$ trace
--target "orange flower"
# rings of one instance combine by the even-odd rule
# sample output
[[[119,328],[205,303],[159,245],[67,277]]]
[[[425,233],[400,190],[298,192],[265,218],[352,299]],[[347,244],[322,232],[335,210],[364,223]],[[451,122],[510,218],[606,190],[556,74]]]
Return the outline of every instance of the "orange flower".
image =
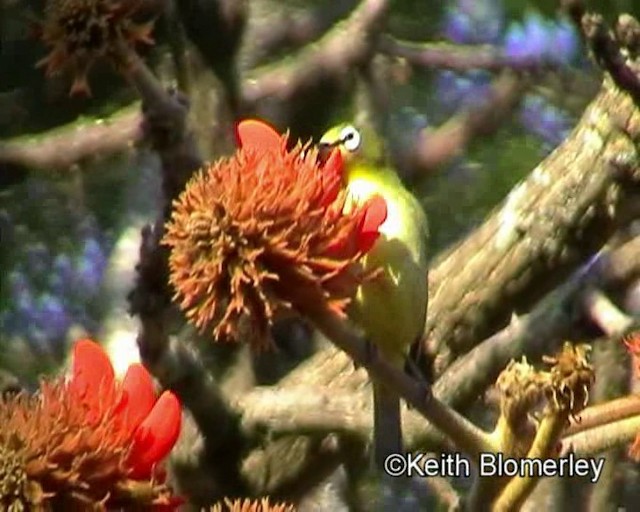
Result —
[[[166,390],[157,401],[149,373],[139,364],[131,365],[121,383],[116,382],[110,361],[99,345],[89,340],[80,340],[74,345],[72,374],[68,380],[61,379],[42,383],[39,393],[32,397],[22,396],[6,399],[0,408],[0,450],[3,459],[12,461],[11,471],[7,472],[6,464],[0,464],[0,489],[9,482],[22,481],[21,487],[13,490],[13,502],[21,502],[26,508],[49,507],[57,510],[78,509],[105,510],[112,507],[141,506],[159,510],[174,510],[181,502],[164,483],[165,475],[159,464],[177,441],[181,425],[181,405],[174,394]],[[0,500],[0,506],[9,504]]]
[[[232,157],[221,160],[203,169],[192,178],[174,205],[171,219],[167,224],[163,243],[170,247],[170,281],[175,289],[175,297],[191,322],[202,331],[213,326],[213,336],[218,339],[240,339],[246,327],[256,329],[258,336],[250,336],[259,349],[269,345],[268,329],[277,313],[293,309],[300,311],[325,305],[341,314],[360,283],[373,275],[363,273],[357,263],[362,254],[369,250],[379,235],[378,228],[386,218],[386,204],[380,196],[343,213],[347,194],[342,190],[342,163],[340,153],[335,150],[322,167],[319,163],[317,149],[299,144],[289,151],[287,135],[280,135],[268,125],[258,120],[245,120],[238,127],[238,136],[241,147]]]
[[[118,67],[122,66],[121,48],[130,48],[139,43],[153,44],[151,33],[154,22],[138,23],[134,19],[143,3],[135,0],[48,0],[45,9],[45,20],[37,24],[36,34],[51,51],[46,57],[38,62],[36,66],[45,68],[45,74],[50,77],[67,68],[71,69],[74,79],[69,95],[81,94],[90,95],[87,76],[90,69],[96,61],[104,58],[109,60]]]
[[[178,439],[181,427],[181,406],[177,397],[170,391],[164,391],[157,401],[152,379],[147,370],[139,362],[130,365],[121,383],[116,383],[113,367],[108,357],[99,345],[89,340],[80,340],[74,345],[73,372],[68,387],[68,391],[72,398],[85,407],[87,419],[91,422],[99,422],[107,412],[112,413],[116,424],[131,443],[131,449],[128,455],[127,464],[130,477],[136,479],[147,479],[151,477],[155,465],[167,455]]]

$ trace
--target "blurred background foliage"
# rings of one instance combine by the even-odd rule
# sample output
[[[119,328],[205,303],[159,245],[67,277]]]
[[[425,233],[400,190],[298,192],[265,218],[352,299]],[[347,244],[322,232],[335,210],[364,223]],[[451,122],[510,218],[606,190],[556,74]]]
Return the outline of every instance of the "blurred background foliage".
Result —
[[[0,167],[0,364],[25,377],[51,370],[63,359],[67,341],[82,332],[98,336],[108,307],[105,303],[104,279],[115,244],[136,214],[152,218],[155,205],[148,191],[158,187],[153,177],[154,160],[130,153],[84,164],[56,173],[33,172],[13,179],[12,169]],[[557,1],[487,0],[452,0],[444,2],[417,0],[396,0],[392,5],[386,32],[400,39],[419,42],[445,40],[456,43],[493,45],[514,58],[536,58],[555,65],[529,89],[519,106],[494,135],[477,139],[444,170],[420,175],[399,169],[423,202],[431,220],[433,255],[456,241],[480,221],[512,187],[565,138],[599,86],[599,75],[591,66],[572,26],[559,14]],[[90,76],[93,95],[88,99],[68,98],[68,77],[46,80],[34,64],[45,55],[45,49],[30,37],[28,20],[39,16],[44,6],[40,0],[0,0],[0,139],[35,137],[58,126],[107,115],[131,103],[136,96],[107,65],[95,67]],[[406,78],[393,86],[385,134],[391,155],[401,155],[416,136],[424,136],[461,109],[482,102],[493,76],[479,69],[460,72],[412,67]],[[355,1],[254,0],[250,2],[251,14],[238,62],[241,74],[257,64],[264,65],[290,55],[296,49],[289,44],[265,55],[261,54],[260,38],[253,35],[268,33],[270,25],[283,17],[312,12],[340,18],[348,15]],[[320,101],[315,106],[317,118],[305,111],[293,134],[302,138],[317,136],[348,110],[339,100],[329,107]],[[162,19],[156,25],[155,36],[158,43],[143,54],[161,71],[171,50],[172,24]],[[601,12],[640,14],[640,3],[632,0],[602,0],[589,2]]]

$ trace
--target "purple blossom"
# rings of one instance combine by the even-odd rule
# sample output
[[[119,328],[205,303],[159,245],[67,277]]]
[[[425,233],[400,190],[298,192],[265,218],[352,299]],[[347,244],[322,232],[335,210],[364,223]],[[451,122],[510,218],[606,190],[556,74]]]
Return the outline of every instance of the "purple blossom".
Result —
[[[503,46],[504,55],[508,58],[516,61],[531,60],[545,61],[560,64],[568,64],[576,57],[579,41],[577,34],[572,24],[566,18],[556,22],[545,20],[539,13],[531,12],[526,17],[524,25],[515,21],[511,23],[505,35]]]
[[[65,254],[58,254],[55,258],[52,265],[51,274],[49,281],[49,287],[52,292],[57,295],[63,295],[71,291],[74,281],[74,270],[71,258]]]
[[[36,327],[43,332],[48,339],[59,339],[65,336],[71,324],[71,319],[65,307],[60,299],[48,293],[45,293],[39,298],[38,303],[36,321]]]
[[[578,35],[573,24],[568,20],[563,18],[557,23],[552,31],[549,46],[548,58],[553,62],[559,64],[568,64],[576,57],[580,42]]]
[[[95,238],[90,238],[84,241],[82,250],[76,261],[75,271],[76,275],[76,287],[78,292],[85,297],[90,297],[95,295],[99,291],[107,261],[106,256],[101,246]]]
[[[493,43],[497,41],[503,28],[504,18],[504,12],[500,0],[460,0],[446,11],[443,30],[445,37],[456,43],[463,44],[484,44]]]
[[[484,101],[488,93],[490,85],[489,75],[482,71],[471,71],[464,74],[459,74],[448,70],[444,70],[436,76],[436,93],[440,103],[448,111],[479,105]]]
[[[521,122],[525,128],[538,137],[545,143],[547,149],[551,149],[556,146],[566,138],[570,130],[570,120],[566,114],[553,105],[547,103],[542,97],[530,95],[526,97],[521,109],[520,118]]]

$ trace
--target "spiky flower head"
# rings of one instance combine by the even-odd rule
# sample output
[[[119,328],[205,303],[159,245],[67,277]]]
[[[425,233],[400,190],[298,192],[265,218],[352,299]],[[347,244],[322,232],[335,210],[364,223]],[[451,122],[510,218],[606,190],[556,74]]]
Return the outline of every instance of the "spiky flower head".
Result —
[[[589,399],[589,390],[595,379],[594,369],[589,360],[591,346],[584,344],[573,344],[567,341],[555,357],[543,356],[543,362],[552,365],[549,371],[550,377],[550,384],[549,393],[556,410],[563,411],[568,411],[571,416],[575,416],[578,412],[586,407]]]
[[[73,83],[70,90],[70,95],[82,94],[91,95],[87,77],[90,69],[98,60],[107,59],[118,68],[124,65],[122,50],[130,50],[139,43],[153,44],[151,33],[153,26],[153,21],[139,22],[135,18],[142,4],[142,0],[46,0],[44,20],[37,24],[36,33],[45,45],[50,48],[50,53],[37,63],[36,67],[44,67],[46,76],[52,76],[64,70],[69,70],[73,75]]]
[[[551,366],[548,371],[537,369],[530,365],[524,356],[521,362],[511,361],[498,378],[496,384],[501,393],[501,414],[513,427],[523,423],[531,417],[564,413],[570,418],[574,416],[587,405],[590,387],[594,380],[594,372],[588,358],[590,349],[588,345],[575,345],[565,341],[561,350],[554,356],[543,356],[543,362]]]
[[[257,500],[241,499],[231,500],[225,497],[224,502],[215,504],[210,510],[210,512],[295,512],[295,506],[285,503],[271,503],[268,497],[265,497]]]
[[[248,327],[255,336],[249,336],[258,349],[271,345],[268,330],[277,313],[293,310],[301,312],[324,305],[341,315],[360,283],[375,276],[361,270],[357,260],[372,247],[379,235],[378,228],[386,218],[386,202],[378,195],[364,204],[346,207],[347,194],[342,188],[342,159],[337,150],[321,166],[316,148],[299,144],[288,150],[288,135],[281,136],[267,124],[256,120],[246,120],[238,125],[238,137],[241,146],[231,158],[222,159],[198,172],[189,182],[180,197],[174,202],[172,216],[166,227],[163,243],[170,247],[170,281],[175,290],[175,298],[191,322],[201,330],[211,329],[215,339],[239,340]]]
[[[535,369],[524,356],[520,362],[512,360],[499,376],[496,382],[496,386],[501,395],[501,413],[513,426],[518,424],[540,409],[545,400],[545,396],[549,383],[548,375]]]
[[[33,396],[21,395],[0,399],[0,510],[103,510],[126,507],[171,510],[181,503],[164,483],[164,474],[159,464],[177,440],[181,422],[181,409],[177,398],[171,392],[164,392],[157,401],[150,376],[141,365],[131,365],[122,383],[116,383],[110,360],[98,345],[88,340],[79,340],[74,347],[73,370],[68,381],[62,378],[42,383],[39,392]]]

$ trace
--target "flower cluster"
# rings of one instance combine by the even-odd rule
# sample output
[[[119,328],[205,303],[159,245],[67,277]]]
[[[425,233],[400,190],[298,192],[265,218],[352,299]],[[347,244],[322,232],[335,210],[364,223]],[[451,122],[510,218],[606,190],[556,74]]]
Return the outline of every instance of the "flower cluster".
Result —
[[[504,37],[504,52],[505,56],[516,61],[531,60],[561,65],[569,64],[577,57],[579,48],[579,37],[574,27],[569,20],[563,18],[557,21],[546,20],[537,12],[529,11],[526,16],[523,24],[514,21],[509,27]]]
[[[520,113],[520,122],[528,131],[540,139],[543,144],[543,150],[546,152],[550,151],[560,144],[568,135],[572,126],[572,122],[568,115],[558,108],[548,102],[542,97],[535,95],[527,95],[523,101]]]
[[[50,53],[36,65],[44,68],[47,76],[53,75],[65,69],[70,69],[75,77],[69,95],[82,94],[90,95],[87,75],[91,67],[100,59],[107,59],[117,66],[123,65],[121,51],[134,46],[139,43],[152,44],[151,32],[154,22],[138,23],[135,16],[143,2],[120,0],[48,0],[45,9],[45,19],[37,26],[37,34],[46,46],[51,48]]]
[[[539,370],[530,365],[524,357],[521,362],[512,361],[497,379],[497,386],[501,393],[501,414],[508,422],[515,424],[522,421],[532,414],[553,415],[560,413],[573,417],[587,405],[590,387],[594,380],[594,370],[588,359],[590,349],[589,345],[574,345],[566,341],[562,349],[554,356],[543,356],[543,361],[552,367],[547,371]]]
[[[5,276],[7,306],[0,311],[0,329],[7,337],[23,339],[35,354],[47,353],[58,354],[63,351],[67,335],[71,326],[78,325],[89,331],[93,330],[96,319],[91,310],[92,303],[98,296],[108,261],[109,242],[90,217],[77,230],[79,235],[73,239],[74,250],[68,250],[68,241],[61,241],[58,246],[51,248],[35,237],[39,236],[23,227],[24,244],[15,244],[22,249],[16,250],[12,259],[17,262]]]
[[[72,373],[69,378],[43,382],[38,393],[33,396],[21,395],[0,399],[0,510],[105,510],[117,507],[146,507],[159,510],[171,510],[181,503],[165,483],[165,475],[159,464],[176,442],[181,429],[181,405],[173,393],[166,391],[156,400],[153,383],[147,371],[139,363],[130,366],[122,382],[116,382],[110,361],[99,345],[89,340],[80,340],[74,345]]]
[[[281,136],[269,126],[257,120],[245,120],[237,127],[241,147],[231,158],[223,159],[203,169],[192,178],[175,204],[162,242],[169,247],[170,282],[175,289],[175,297],[191,322],[201,330],[212,328],[215,339],[239,339],[247,326],[255,332],[256,348],[269,347],[268,328],[278,312],[323,307],[342,313],[360,283],[373,275],[362,271],[357,263],[360,256],[369,250],[379,235],[378,228],[386,218],[386,203],[379,195],[362,205],[344,209],[347,196],[342,186],[342,160],[338,151],[333,151],[325,163],[320,165],[317,149],[298,144],[291,150],[287,148],[288,135]]]
[[[496,42],[503,28],[505,15],[501,0],[458,0],[455,2],[451,2],[445,15],[444,30],[444,35],[453,42],[463,44],[479,44]]]

